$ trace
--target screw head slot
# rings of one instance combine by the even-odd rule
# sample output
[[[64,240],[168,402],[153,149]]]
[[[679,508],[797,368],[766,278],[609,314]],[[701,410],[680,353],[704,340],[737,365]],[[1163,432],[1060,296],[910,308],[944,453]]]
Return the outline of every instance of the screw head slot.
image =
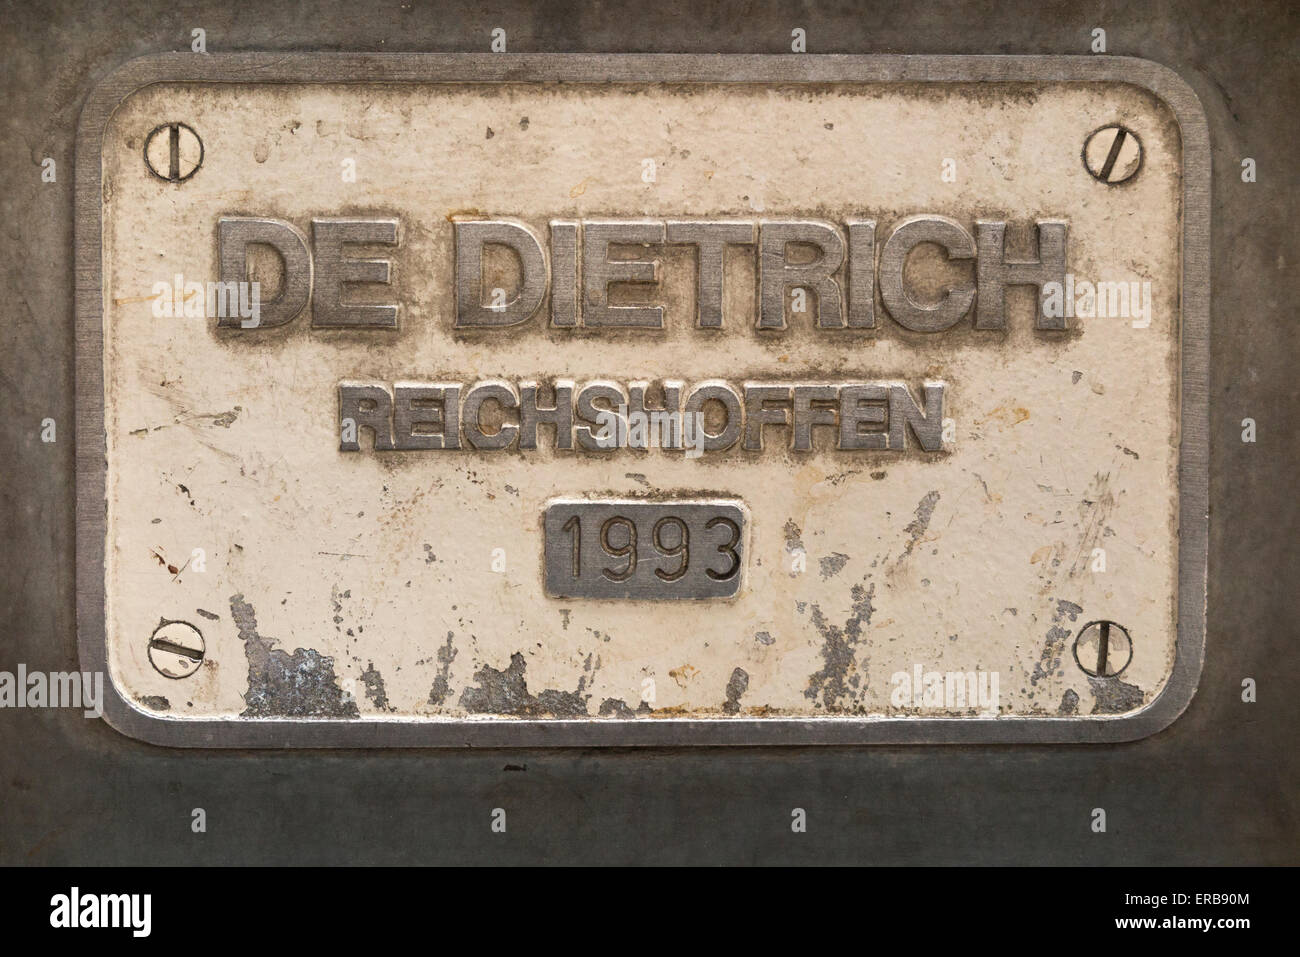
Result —
[[[192,177],[202,165],[204,154],[202,141],[192,127],[180,122],[169,122],[155,127],[148,135],[145,142],[144,155],[146,166],[154,176],[172,183],[181,183]]]
[[[1108,185],[1115,185],[1128,181],[1136,175],[1142,164],[1142,148],[1140,140],[1133,131],[1119,124],[1112,124],[1100,128],[1089,135],[1084,145],[1083,154],[1084,165],[1093,177]]]
[[[178,679],[190,676],[199,668],[204,659],[205,643],[201,634],[194,626],[182,621],[163,622],[153,633],[149,641],[148,656],[151,663],[158,672],[169,678]]]
[[[1113,621],[1101,620],[1087,623],[1080,629],[1074,644],[1074,657],[1081,670],[1093,677],[1111,677],[1119,674],[1128,666],[1132,657],[1132,640],[1126,629]]]

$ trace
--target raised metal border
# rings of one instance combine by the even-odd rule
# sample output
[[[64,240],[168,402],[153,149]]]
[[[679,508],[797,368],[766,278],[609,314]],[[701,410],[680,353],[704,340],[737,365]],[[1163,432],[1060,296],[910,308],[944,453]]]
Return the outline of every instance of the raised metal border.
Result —
[[[75,253],[76,287],[76,566],[78,642],[82,669],[109,674],[103,716],[116,730],[142,741],[176,747],[468,747],[751,745],[834,745],[880,743],[1098,743],[1139,739],[1165,729],[1186,709],[1196,691],[1204,660],[1208,523],[1208,399],[1210,270],[1210,153],[1207,120],[1194,90],[1172,70],[1147,60],[1112,56],[1017,56],[561,54],[164,53],[131,60],[98,84],[83,106],[76,137]],[[685,718],[515,720],[506,718],[295,719],[186,719],[152,715],[136,708],[118,692],[107,669],[105,623],[106,450],[102,355],[102,137],[111,114],[127,96],[145,86],[168,81],[207,83],[781,83],[1121,82],[1148,90],[1169,106],[1180,126],[1182,146],[1181,404],[1179,470],[1179,573],[1175,662],[1167,685],[1150,705],[1127,716],[955,718],[823,717],[757,719]]]

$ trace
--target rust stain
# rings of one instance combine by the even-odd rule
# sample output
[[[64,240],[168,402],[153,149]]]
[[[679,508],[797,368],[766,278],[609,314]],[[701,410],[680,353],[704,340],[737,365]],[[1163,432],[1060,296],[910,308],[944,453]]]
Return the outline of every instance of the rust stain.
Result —
[[[668,717],[687,716],[709,711],[711,709],[697,709],[694,711],[682,706],[670,706],[672,707],[657,708],[652,710],[650,717]]]
[[[168,571],[172,572],[172,581],[175,582],[178,580],[179,574],[188,568],[192,560],[192,555],[184,565],[177,569],[174,566],[168,565]]]
[[[157,559],[158,563],[166,569],[171,575],[175,576],[179,574],[180,569],[173,565],[168,563],[160,553],[158,549],[150,549],[152,555]]]
[[[687,683],[699,673],[698,669],[689,664],[685,664],[677,668],[670,670],[669,674],[680,687],[685,688]]]
[[[171,290],[166,293],[161,293],[139,296],[115,297],[112,302],[116,305],[129,304],[156,301],[169,294]],[[182,297],[182,302],[187,303],[201,292],[197,289],[192,289]]]
[[[977,426],[989,423],[995,424],[1001,429],[1011,427],[1029,419],[1031,414],[1027,408],[1016,406],[999,406],[981,418],[976,420]]]

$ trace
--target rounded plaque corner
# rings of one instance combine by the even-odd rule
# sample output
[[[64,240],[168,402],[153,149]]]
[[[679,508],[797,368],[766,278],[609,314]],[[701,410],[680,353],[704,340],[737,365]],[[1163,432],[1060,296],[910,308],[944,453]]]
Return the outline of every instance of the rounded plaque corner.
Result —
[[[182,723],[179,719],[168,717],[160,713],[142,708],[125,696],[114,680],[110,670],[101,717],[104,724],[120,735],[150,746],[176,749],[186,747],[179,732]]]
[[[1119,67],[1116,78],[1150,92],[1174,114],[1184,140],[1185,162],[1190,172],[1197,166],[1203,164],[1208,173],[1209,161],[1209,127],[1207,115],[1199,95],[1181,73],[1169,66],[1144,57],[1110,57]]]
[[[76,139],[78,157],[88,156],[88,146],[94,145],[94,158],[97,165],[99,156],[98,143],[113,112],[137,91],[149,85],[187,73],[185,59],[194,55],[164,52],[147,54],[127,60],[112,69],[95,83],[84,100],[78,119]]]
[[[1199,647],[1194,661],[1188,661],[1184,669],[1177,668],[1162,690],[1151,703],[1136,712],[1107,721],[1105,731],[1098,740],[1107,743],[1125,743],[1136,742],[1151,738],[1167,730],[1184,715],[1198,692],[1203,671],[1203,647]]]

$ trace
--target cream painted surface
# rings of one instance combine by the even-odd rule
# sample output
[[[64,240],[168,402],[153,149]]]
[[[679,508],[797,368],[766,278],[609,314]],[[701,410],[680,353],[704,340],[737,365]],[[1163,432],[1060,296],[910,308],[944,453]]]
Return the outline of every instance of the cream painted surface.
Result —
[[[105,370],[108,442],[107,636],[112,677],[139,706],[179,717],[235,716],[244,710],[250,670],[231,608],[237,594],[255,610],[258,634],[286,653],[309,648],[331,658],[339,685],[366,717],[455,716],[481,668],[505,669],[522,653],[528,690],[580,691],[592,716],[608,698],[636,707],[649,677],[659,713],[721,715],[735,668],[748,674],[739,714],[910,713],[889,700],[896,671],[997,671],[1003,714],[1056,714],[1070,691],[1089,714],[1094,692],[1071,656],[1072,637],[1087,620],[1116,619],[1134,636],[1133,661],[1121,677],[1150,703],[1171,671],[1175,635],[1179,141],[1171,115],[1149,95],[1123,85],[1050,85],[1000,96],[986,89],[679,87],[210,87],[175,84],[144,88],[118,108],[104,140]],[[693,328],[694,267],[684,250],[663,256],[667,330],[615,336],[548,331],[544,313],[514,331],[453,334],[452,216],[464,212],[529,221],[607,215],[877,218],[881,242],[897,219],[915,213],[1007,218],[1012,256],[1034,217],[1068,219],[1070,271],[1081,278],[1152,281],[1153,321],[1143,330],[1122,319],[1075,320],[1082,334],[1050,337],[1033,334],[1028,292],[1008,293],[1010,333],[907,333],[877,307],[877,330],[829,333],[800,322],[777,334],[755,332],[752,255],[730,254],[726,329]],[[694,460],[659,451],[595,455],[553,450],[544,430],[538,452],[338,452],[337,382],[344,379],[472,381],[544,376],[586,379],[896,379],[944,379],[957,438],[942,454],[835,451],[818,429],[819,451],[795,455],[771,429],[763,453],[726,452]],[[312,331],[306,314],[284,329],[216,335],[214,319],[154,318],[149,297],[156,281],[216,279],[215,221],[223,214],[280,216],[308,231],[312,215],[394,214],[402,221],[392,289],[369,298],[401,302],[398,332]],[[542,593],[540,512],[552,496],[702,495],[742,498],[753,515],[746,586],[736,600],[698,603],[559,601]],[[1138,131],[1145,154],[1140,175],[1119,189],[1097,184],[1079,159],[1088,132],[1118,120]],[[177,119],[204,139],[203,169],[183,185],[148,175],[141,154],[148,130]],[[168,680],[150,667],[146,643],[161,619],[184,619],[203,631],[208,659],[193,678]],[[813,677],[832,665],[864,595],[872,604],[835,696]],[[445,703],[429,703],[451,639]],[[790,574],[794,540],[807,551],[807,573]],[[916,511],[931,491],[939,497],[922,532]],[[1089,571],[1093,547],[1106,548],[1107,572]],[[366,694],[377,671],[390,711]],[[206,572],[183,568],[197,547],[205,550]],[[642,182],[642,159],[655,159],[657,182]],[[957,182],[941,181],[943,159],[956,160]],[[489,568],[495,548],[507,556],[503,574]],[[339,175],[347,158],[355,161],[356,183]]]

